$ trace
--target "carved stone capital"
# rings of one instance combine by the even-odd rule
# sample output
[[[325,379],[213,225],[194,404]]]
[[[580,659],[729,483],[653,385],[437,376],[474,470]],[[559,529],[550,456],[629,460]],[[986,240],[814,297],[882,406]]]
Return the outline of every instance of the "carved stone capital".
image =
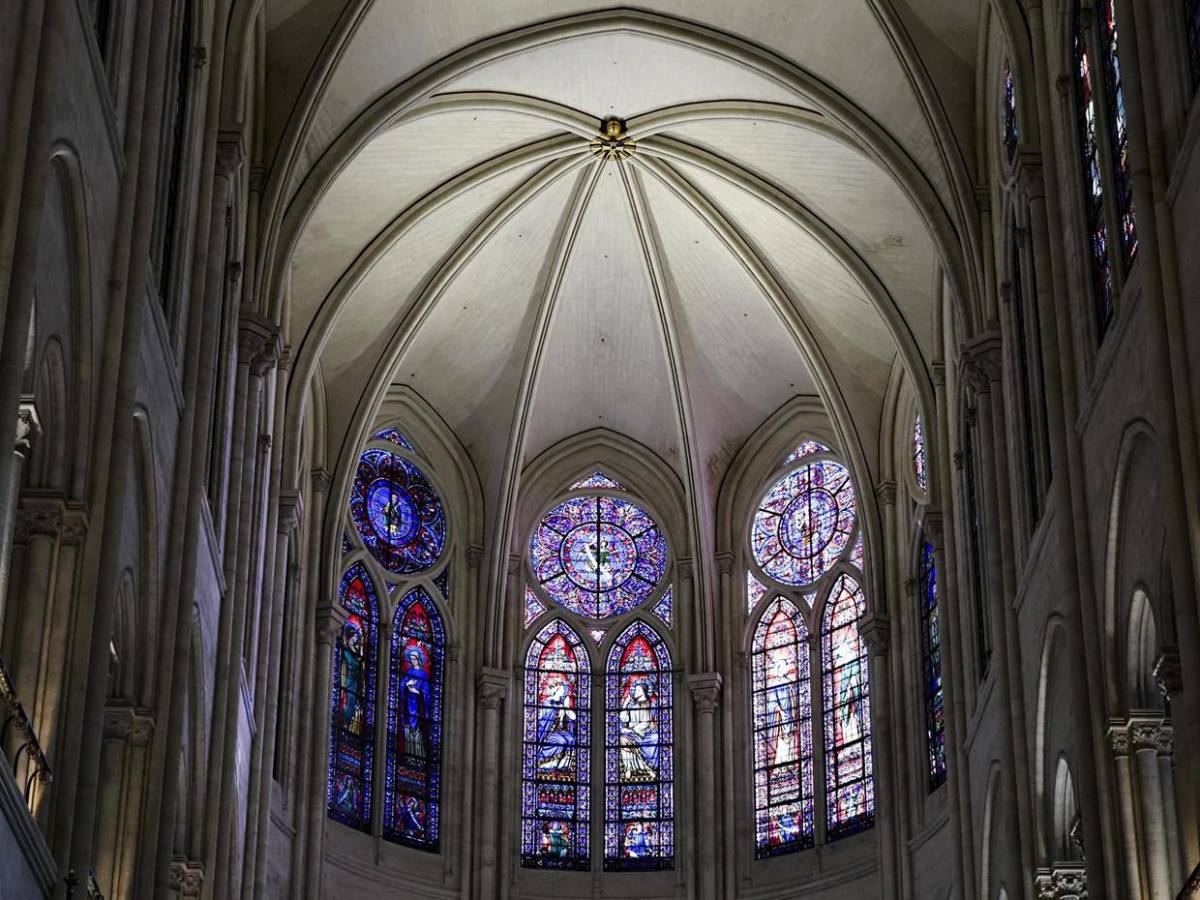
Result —
[[[925,537],[934,548],[935,554],[944,548],[944,519],[941,510],[931,507],[926,510],[923,522]]]
[[[858,627],[859,633],[872,655],[884,655],[888,652],[891,636],[891,625],[890,618],[880,613],[870,612],[860,620]]]
[[[1131,742],[1129,730],[1124,723],[1117,721],[1112,721],[1108,730],[1107,737],[1112,754],[1117,757],[1129,755]]]
[[[964,380],[978,393],[986,393],[991,389],[991,385],[999,383],[1002,377],[1003,367],[1002,344],[999,330],[994,329],[981,333],[963,344],[961,349],[962,371]]]
[[[77,546],[83,543],[87,535],[88,523],[87,514],[81,509],[68,509],[64,514],[63,524],[60,535],[61,544],[72,546]]]
[[[18,508],[14,523],[14,543],[26,544],[34,537],[42,537],[55,538],[59,535],[63,525],[64,511],[61,503],[56,501],[40,502],[24,499]]]
[[[241,128],[220,130],[218,136],[215,165],[216,176],[223,178],[231,178],[243,164],[246,156],[244,134]]]
[[[1133,750],[1138,751],[1151,750],[1160,755],[1170,755],[1173,750],[1173,727],[1168,719],[1160,718],[1151,718],[1131,717],[1128,724],[1128,729]]]
[[[477,676],[476,683],[476,691],[479,702],[484,709],[498,710],[507,699],[511,683],[511,678],[508,673],[493,669],[486,669]]]
[[[1040,152],[1023,144],[1018,150],[1014,164],[1017,183],[1021,191],[1028,200],[1040,199],[1045,196],[1045,183]]]
[[[1154,666],[1153,673],[1156,682],[1165,699],[1171,700],[1181,692],[1183,688],[1181,666],[1177,647],[1164,647]]]
[[[197,898],[201,896],[204,880],[204,872],[203,863],[177,858],[172,861],[169,872],[168,887],[175,891],[180,898]]]
[[[946,384],[945,364],[941,362],[937,362],[930,365],[930,376],[935,388],[944,388]]]
[[[154,731],[154,721],[151,716],[138,712],[131,706],[110,706],[105,709],[103,729],[105,740],[120,740],[132,746],[141,748],[148,747]]]
[[[253,312],[244,311],[239,318],[238,347],[239,359],[249,365],[253,374],[261,378],[276,364],[282,347],[278,326]]]
[[[474,570],[478,570],[482,564],[484,558],[485,552],[484,548],[472,545],[467,547],[465,553],[466,561],[469,568]]]
[[[876,488],[876,495],[881,505],[886,506],[894,506],[896,499],[896,485],[894,481],[886,481],[879,484]]]
[[[1049,869],[1039,869],[1035,877],[1035,889],[1038,900],[1087,900],[1086,870],[1082,864],[1075,865],[1062,865]]]
[[[509,578],[515,578],[520,575],[521,567],[521,556],[514,554],[509,554],[506,565],[506,571]]]
[[[694,578],[694,566],[692,558],[679,558],[677,561],[677,569],[680,579],[691,580]]]
[[[311,470],[310,475],[313,493],[323,495],[328,493],[332,482],[331,477],[325,469],[321,468],[315,468]]]
[[[279,506],[278,529],[281,534],[291,533],[298,525],[303,512],[302,494],[296,490],[281,490],[278,501]]]
[[[23,397],[19,405],[15,432],[14,451],[18,456],[27,457],[36,439],[42,432],[42,424],[32,397]]]
[[[698,713],[705,714],[712,714],[718,706],[723,685],[723,680],[720,673],[702,673],[691,676],[688,680],[689,687],[695,707]]]
[[[1014,294],[1013,283],[1009,280],[1004,280],[999,283],[998,287],[998,291],[1001,301],[1006,305],[1011,304]]]
[[[334,644],[340,635],[345,623],[345,613],[340,607],[333,605],[325,605],[317,609],[315,618],[316,634],[318,643]]]
[[[732,573],[735,560],[734,554],[727,551],[716,554],[715,559],[717,566],[718,573],[721,575],[728,575]]]

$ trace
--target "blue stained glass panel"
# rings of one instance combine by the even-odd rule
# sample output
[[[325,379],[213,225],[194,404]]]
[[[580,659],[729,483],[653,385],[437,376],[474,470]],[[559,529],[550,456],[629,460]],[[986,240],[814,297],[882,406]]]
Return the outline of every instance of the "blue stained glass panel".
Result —
[[[443,598],[449,599],[449,580],[450,576],[449,565],[434,579],[434,583],[440,592]]]
[[[335,647],[332,678],[329,774],[327,789],[327,809],[330,817],[362,831],[370,831],[374,738],[374,719],[376,680],[375,660],[378,606],[375,590],[363,566],[355,563],[342,577],[339,600],[347,615]]]
[[[617,638],[609,652],[605,678],[606,718],[604,861],[605,870],[645,870],[674,868],[673,770],[673,690],[670,654],[662,638],[650,625],[636,620]]]
[[[1185,30],[1189,55],[1192,88],[1195,92],[1200,86],[1200,0],[1183,0],[1183,10],[1185,18]]]
[[[390,427],[385,429],[374,435],[374,439],[388,441],[411,452],[416,452],[414,446],[404,434],[398,429],[394,427]]]
[[[1137,255],[1138,241],[1133,191],[1127,117],[1118,46],[1119,39],[1114,0],[1104,0],[1102,22],[1104,67],[1110,150],[1114,177],[1123,264],[1127,270]]]
[[[1074,40],[1075,62],[1075,80],[1080,140],[1094,294],[1101,328],[1105,327],[1113,314],[1114,284],[1108,244],[1109,240],[1104,210],[1104,190],[1098,141],[1097,110],[1092,57],[1086,42],[1077,7]]]
[[[542,628],[532,642],[526,656],[523,711],[521,863],[527,868],[589,870],[590,778],[590,665],[587,651],[578,635],[564,622],[556,619]]]
[[[915,419],[914,430],[912,438],[912,455],[915,478],[919,489],[926,494],[928,490],[928,484],[926,450],[926,443],[922,417],[918,414]]]
[[[525,625],[528,626],[542,614],[546,611],[546,606],[540,601],[534,591],[530,588],[526,586],[524,604],[524,617]]]
[[[625,490],[626,488],[620,483],[599,471],[598,471],[587,477],[576,482],[570,486],[570,490],[608,489],[611,490]]]
[[[545,515],[530,540],[532,575],[550,597],[567,609],[584,616],[600,619],[628,612],[646,600],[665,575],[668,549],[661,531],[646,511],[629,501],[601,496],[574,498],[561,503]]]
[[[415,588],[402,599],[396,610],[392,637],[388,716],[388,751],[385,792],[384,838],[425,851],[436,852],[439,845],[440,823],[440,791],[445,637],[441,618],[431,598],[422,588]]]
[[[782,583],[795,586],[810,584],[818,580],[847,549],[857,521],[854,490],[848,470],[830,459],[808,463],[784,476],[770,488],[755,515],[752,532],[752,547],[756,561],[766,574]]]
[[[754,576],[752,572],[747,571],[747,615],[752,614],[757,605],[767,592],[767,588]]]
[[[938,597],[936,564],[933,546],[927,541],[922,539],[920,582],[921,590],[921,631],[927,741],[929,790],[933,790],[946,781],[946,757],[943,683],[940,650],[940,625],[937,605]]]
[[[832,841],[873,827],[875,810],[868,657],[865,645],[859,633],[858,622],[865,611],[865,601],[860,587],[849,575],[843,574],[834,582],[823,615],[821,640],[825,743],[826,839]]]
[[[1003,100],[1004,114],[1004,142],[1007,160],[1010,162],[1015,158],[1020,139],[1020,131],[1017,110],[1017,101],[1015,81],[1010,64],[1006,62],[1004,67],[1003,80],[1004,96]]]
[[[673,589],[668,587],[660,599],[654,606],[652,612],[668,627],[672,627],[673,619]]]
[[[763,858],[814,846],[815,836],[815,811],[808,632],[801,612],[787,598],[775,598],[765,609],[756,628],[752,649],[753,726],[756,856]]]
[[[414,574],[432,567],[441,555],[446,540],[446,522],[441,500],[424,474],[412,463],[400,456],[383,450],[367,450],[361,456],[350,498],[351,517],[364,544],[381,565],[395,574]]]
[[[789,465],[800,461],[810,456],[826,453],[830,453],[830,448],[820,442],[806,438],[785,460],[785,465]]]

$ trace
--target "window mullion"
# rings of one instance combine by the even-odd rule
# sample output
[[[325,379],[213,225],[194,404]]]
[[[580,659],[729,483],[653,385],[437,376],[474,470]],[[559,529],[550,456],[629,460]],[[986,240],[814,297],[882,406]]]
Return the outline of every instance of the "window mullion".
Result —
[[[825,729],[825,710],[824,685],[825,669],[822,647],[823,636],[820,617],[813,615],[809,638],[809,670],[808,687],[813,720],[811,724],[813,759],[814,837],[815,846],[827,844],[828,816],[826,781],[826,759],[827,737]]]
[[[382,840],[383,831],[387,759],[388,717],[391,700],[391,652],[393,624],[390,613],[387,617],[381,616],[378,628],[378,646],[376,650],[376,678],[374,752],[374,763],[372,775],[372,808],[370,812],[371,829],[377,843]]]

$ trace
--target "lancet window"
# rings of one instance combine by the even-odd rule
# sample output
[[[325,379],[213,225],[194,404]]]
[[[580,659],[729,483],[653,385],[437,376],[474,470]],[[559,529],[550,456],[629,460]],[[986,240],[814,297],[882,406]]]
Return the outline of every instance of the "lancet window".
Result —
[[[941,655],[941,629],[938,608],[937,566],[933,546],[922,537],[920,551],[920,572],[918,582],[920,613],[922,667],[925,715],[928,783],[931,791],[940,786],[946,780],[946,745],[943,677]]]
[[[675,756],[674,682],[677,675],[668,637],[678,615],[668,577],[669,553],[665,535],[652,514],[616,479],[600,471],[572,483],[565,496],[542,516],[529,539],[529,580],[524,593],[523,620],[532,633],[524,655],[523,744],[521,767],[521,863],[524,868],[591,870],[594,861],[606,871],[672,869],[675,861]],[[592,816],[593,797],[602,799],[600,815]],[[604,713],[593,729],[591,710]]]
[[[751,565],[746,577],[751,665],[750,706],[756,856],[763,858],[803,849],[851,835],[872,826],[875,813],[868,657],[857,626],[867,607],[862,587],[862,540],[852,477],[825,445],[807,441],[786,459],[766,488],[754,514],[749,537]]]
[[[367,833],[380,829],[383,839],[433,853],[440,848],[446,634],[444,606],[449,591],[446,517],[441,500],[408,439],[394,427],[378,433],[359,457],[347,512],[350,525],[341,538],[342,557],[350,561],[342,580],[340,604],[346,619],[335,648],[327,807],[331,818]],[[379,621],[391,622],[390,641],[378,641]],[[384,766],[375,766],[376,752],[383,753]],[[381,736],[375,722],[386,723]]]

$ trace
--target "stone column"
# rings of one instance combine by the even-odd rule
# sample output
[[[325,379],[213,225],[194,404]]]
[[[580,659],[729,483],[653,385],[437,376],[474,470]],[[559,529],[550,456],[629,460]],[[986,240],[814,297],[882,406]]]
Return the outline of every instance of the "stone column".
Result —
[[[25,545],[25,564],[20,606],[10,606],[8,613],[16,618],[13,633],[19,636],[7,662],[14,678],[14,687],[35,716],[38,711],[33,699],[39,695],[39,675],[47,608],[52,584],[55,553],[63,523],[63,506],[60,501],[52,500],[41,502],[25,499],[18,510],[14,533],[15,542]]]
[[[0,505],[0,634],[3,634],[6,615],[8,586],[14,526],[23,466],[29,455],[36,437],[41,433],[41,424],[32,398],[22,398],[17,411],[13,450],[8,475],[8,483],[2,486],[6,494],[6,501]]]
[[[1145,896],[1141,881],[1142,869],[1140,858],[1134,806],[1133,777],[1130,762],[1130,739],[1129,730],[1123,722],[1113,721],[1108,729],[1108,740],[1114,763],[1121,836],[1123,870],[1126,894],[1130,897]]]
[[[1185,753],[1176,758],[1173,753],[1167,757],[1160,757],[1160,766],[1164,771],[1164,784],[1170,784],[1172,789],[1165,793],[1166,812],[1170,820],[1174,820],[1175,826],[1169,829],[1169,836],[1173,838],[1175,845],[1172,857],[1172,872],[1185,877],[1197,855],[1197,823],[1189,811],[1195,777],[1195,755]],[[1154,667],[1154,677],[1173,715],[1182,707],[1183,681],[1181,664],[1178,651],[1175,647],[1164,647]],[[1181,728],[1181,736],[1186,745],[1186,731]]]
[[[320,888],[322,867],[323,827],[326,819],[326,790],[329,767],[329,735],[331,716],[329,699],[320,685],[330,687],[336,641],[344,626],[344,613],[339,607],[328,605],[317,611],[316,636],[316,661],[314,685],[317,700],[313,718],[313,730],[309,737],[309,753],[312,759],[308,812],[308,859],[304,875],[303,896],[315,900],[321,896]]]
[[[153,721],[127,705],[106,709],[104,720],[104,738],[101,755],[99,802],[95,833],[95,873],[106,900],[130,900],[135,896],[134,881],[140,831],[148,748],[153,730]]]
[[[1160,718],[1135,717],[1130,718],[1128,728],[1136,762],[1138,793],[1138,817],[1141,823],[1151,900],[1171,900],[1172,894],[1164,809],[1164,794],[1160,779],[1158,759],[1161,748],[1170,746],[1171,726]]]
[[[724,842],[720,852],[724,861],[721,897],[734,897],[737,892],[736,880],[739,848],[753,846],[753,835],[746,827],[747,817],[732,814],[737,808],[735,788],[736,770],[734,703],[724,703],[720,709],[721,741],[722,805],[729,813],[722,831]],[[739,633],[743,612],[734,601],[735,585],[733,575],[736,558],[732,552],[722,552],[715,555],[719,581],[719,607],[716,612],[716,620],[722,629],[733,629],[729,633]],[[734,684],[745,684],[744,654],[734,642],[723,640],[717,648],[719,664],[727,673],[733,673],[736,665],[738,675],[734,680]]]
[[[885,615],[873,610],[860,620],[858,630],[870,653],[870,695],[872,715],[872,741],[876,763],[874,770],[876,786],[876,823],[879,833],[879,874],[883,893],[887,894],[898,882],[895,838],[896,794],[892,767],[890,763],[894,758],[891,718],[892,703],[888,653],[891,639],[891,620]]]
[[[698,871],[699,881],[697,896],[702,900],[714,900],[718,895],[716,876],[716,830],[710,823],[716,818],[705,813],[716,809],[715,783],[714,732],[716,725],[716,712],[722,690],[722,679],[719,673],[702,673],[691,676],[689,683],[695,711],[696,746],[696,772],[697,782],[695,802],[696,814],[694,821],[706,825],[696,828],[699,859]]]
[[[500,788],[500,727],[501,711],[504,707],[510,691],[511,678],[507,672],[486,668],[478,677],[476,683],[477,698],[482,711],[481,739],[479,773],[480,792],[479,796],[478,887],[477,900],[494,900],[497,895],[497,825],[498,792]]]

